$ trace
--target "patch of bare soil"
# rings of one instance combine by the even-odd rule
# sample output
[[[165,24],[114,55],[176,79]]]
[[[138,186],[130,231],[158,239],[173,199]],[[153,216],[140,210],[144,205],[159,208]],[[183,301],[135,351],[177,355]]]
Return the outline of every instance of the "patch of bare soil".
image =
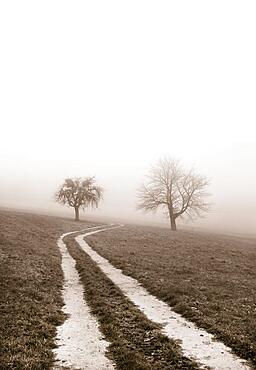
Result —
[[[172,306],[174,310],[214,335],[230,347],[238,356],[251,361],[256,367],[256,339],[255,335],[256,319],[256,293],[255,289],[256,281],[256,240],[221,236],[210,234],[183,232],[171,233],[169,229],[130,226],[124,228],[104,232],[104,235],[99,233],[88,238],[90,245],[115,266],[122,269],[124,273],[133,277],[137,280],[151,293]]]

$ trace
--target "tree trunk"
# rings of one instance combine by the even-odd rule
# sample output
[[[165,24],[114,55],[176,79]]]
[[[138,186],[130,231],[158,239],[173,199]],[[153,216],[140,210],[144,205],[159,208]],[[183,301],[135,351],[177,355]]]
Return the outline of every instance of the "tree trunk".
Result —
[[[79,221],[79,208],[77,207],[75,207],[75,221]]]
[[[169,216],[171,225],[171,229],[172,231],[176,231],[177,230],[176,223],[176,218],[173,211],[172,205],[169,205],[168,208],[169,212]]]
[[[176,223],[176,219],[172,216],[171,218],[170,216],[171,230],[173,231],[177,231]]]

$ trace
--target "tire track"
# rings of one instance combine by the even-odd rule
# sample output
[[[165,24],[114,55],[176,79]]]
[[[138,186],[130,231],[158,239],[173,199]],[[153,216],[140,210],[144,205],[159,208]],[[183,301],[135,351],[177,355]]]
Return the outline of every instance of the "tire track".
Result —
[[[182,316],[176,313],[166,304],[150,294],[134,279],[123,274],[121,270],[114,267],[106,259],[102,257],[87,244],[84,239],[87,236],[120,227],[123,225],[118,225],[78,235],[75,239],[85,253],[87,253],[100,268],[122,291],[151,321],[163,325],[162,333],[171,339],[176,340],[180,342],[184,355],[195,360],[204,368],[210,368],[214,370],[249,370],[250,368],[246,365],[244,361],[232,354],[230,349],[222,343],[214,340],[213,335],[206,332],[205,330],[199,329],[192,323],[183,318]]]
[[[75,267],[76,262],[69,253],[63,240],[64,237],[75,233],[78,231],[63,234],[59,239],[57,243],[61,253],[62,259],[62,267],[64,276],[63,297],[64,303],[63,312],[69,316],[62,325],[57,328],[57,332],[56,343],[58,347],[54,350],[56,361],[55,370],[66,368],[70,369],[109,370],[114,370],[115,366],[105,355],[109,343],[102,338],[98,323],[94,316],[90,312],[90,310],[84,299],[84,291],[78,272]],[[87,230],[98,229],[100,226],[88,228]]]

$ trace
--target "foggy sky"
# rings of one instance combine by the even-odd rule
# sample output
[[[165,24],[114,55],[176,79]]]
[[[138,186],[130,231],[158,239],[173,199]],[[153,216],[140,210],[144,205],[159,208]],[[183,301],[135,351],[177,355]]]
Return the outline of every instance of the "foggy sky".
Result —
[[[256,186],[256,150],[255,121],[256,81],[255,20],[256,6],[254,1],[177,2],[171,1],[156,2],[150,1],[85,1],[69,2],[65,1],[25,2],[1,2],[0,9],[0,89],[1,107],[0,111],[1,133],[0,160],[0,206],[5,206],[63,212],[70,216],[69,210],[54,203],[52,194],[66,177],[95,175],[98,181],[105,189],[104,201],[94,215],[129,219],[163,221],[161,214],[145,216],[135,210],[136,191],[151,164],[160,157],[168,155],[180,159],[186,167],[194,166],[198,172],[211,178],[212,213],[192,225],[234,232],[255,232],[256,197],[254,193]]]

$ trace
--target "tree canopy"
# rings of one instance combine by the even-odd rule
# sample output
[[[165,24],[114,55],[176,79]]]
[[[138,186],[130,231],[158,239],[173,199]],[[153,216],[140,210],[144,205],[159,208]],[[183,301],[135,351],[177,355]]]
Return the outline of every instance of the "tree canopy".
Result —
[[[85,209],[87,207],[97,208],[101,199],[103,198],[103,188],[96,184],[95,177],[87,177],[85,178],[67,178],[55,194],[55,198],[58,203],[69,206],[74,208],[75,212],[75,220],[78,221],[79,219],[79,208]]]

